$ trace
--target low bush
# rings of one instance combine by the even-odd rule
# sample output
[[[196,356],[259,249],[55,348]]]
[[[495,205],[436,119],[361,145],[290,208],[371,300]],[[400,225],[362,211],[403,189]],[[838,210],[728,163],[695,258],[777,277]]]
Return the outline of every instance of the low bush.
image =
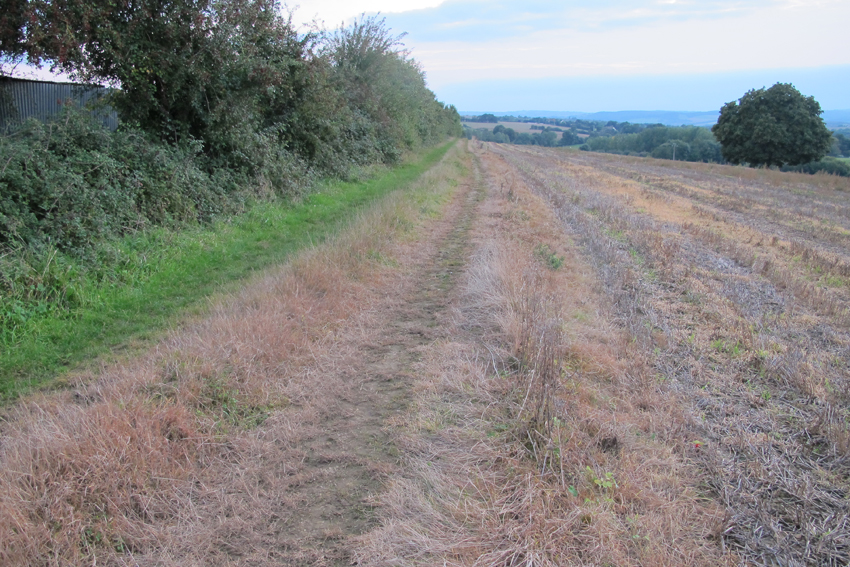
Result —
[[[796,166],[786,166],[782,167],[782,171],[789,171],[807,173],[811,174],[820,173],[835,175],[846,177],[850,177],[850,163],[833,157],[826,157],[819,161],[812,162]]]
[[[10,249],[24,247],[35,253],[51,248],[82,256],[90,256],[100,240],[157,226],[173,226],[189,222],[205,222],[220,214],[238,211],[247,196],[244,191],[248,180],[235,171],[226,169],[206,170],[200,148],[190,143],[173,145],[152,140],[143,133],[132,129],[111,132],[93,121],[87,113],[68,107],[56,122],[46,124],[31,119],[9,136],[0,137],[0,158],[4,166],[0,173],[0,244]]]

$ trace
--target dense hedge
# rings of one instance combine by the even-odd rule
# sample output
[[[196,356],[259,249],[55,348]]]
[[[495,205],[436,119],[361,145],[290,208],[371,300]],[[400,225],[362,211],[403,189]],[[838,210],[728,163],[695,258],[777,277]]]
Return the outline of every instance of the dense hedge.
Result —
[[[251,178],[232,170],[205,168],[205,160],[197,144],[164,144],[137,130],[123,129],[113,133],[101,127],[86,112],[68,108],[56,123],[44,124],[32,119],[13,134],[0,138],[0,157],[4,165],[0,179],[0,243],[8,248],[24,246],[36,250],[52,246],[64,252],[83,256],[105,238],[158,225],[172,225],[188,222],[206,221],[219,214],[236,212],[245,196]],[[301,179],[294,162],[288,180]]]
[[[831,157],[825,157],[822,160],[795,166],[786,166],[782,167],[782,171],[790,171],[808,173],[810,174],[821,173],[841,176],[850,177],[850,164],[849,162]]]
[[[121,267],[132,252],[118,240],[144,238],[162,228],[175,229],[238,213],[251,201],[300,197],[320,178],[356,178],[366,165],[396,163],[405,153],[461,134],[460,118],[454,107],[441,104],[427,87],[422,70],[380,20],[364,17],[331,33],[299,35],[274,0],[178,0],[165,6],[155,0],[99,5],[69,0],[77,9],[53,13],[54,3],[30,0],[33,11],[18,31],[0,26],[0,57],[46,60],[81,79],[122,84],[110,99],[122,122],[115,133],[101,127],[89,112],[69,107],[50,124],[32,120],[0,136],[0,326],[4,328],[39,312],[74,307],[72,282],[91,277],[122,285]]]
[[[229,0],[211,3],[185,5],[214,20],[206,34],[195,39],[202,44],[178,56],[197,59],[194,70],[164,68],[159,76],[137,78],[137,69],[124,70],[123,55],[164,64],[172,54],[167,40],[162,46],[139,43],[136,51],[126,54],[87,27],[85,39],[113,57],[106,64],[85,51],[59,63],[62,68],[89,78],[120,80],[126,87],[115,92],[111,101],[122,117],[122,127],[115,133],[101,128],[85,113],[70,109],[52,124],[30,122],[0,138],[0,247],[40,249],[50,245],[66,253],[83,254],[100,240],[157,225],[201,222],[240,210],[247,199],[298,195],[318,176],[348,177],[368,163],[395,163],[404,152],[461,133],[456,109],[440,104],[426,85],[423,73],[380,19],[364,18],[331,34],[300,36],[280,14],[278,4],[259,1]],[[182,11],[153,28],[168,37],[195,33],[184,28]],[[117,33],[126,15],[94,14]],[[156,92],[164,80],[170,81],[167,100]],[[136,17],[145,21],[144,9]]]

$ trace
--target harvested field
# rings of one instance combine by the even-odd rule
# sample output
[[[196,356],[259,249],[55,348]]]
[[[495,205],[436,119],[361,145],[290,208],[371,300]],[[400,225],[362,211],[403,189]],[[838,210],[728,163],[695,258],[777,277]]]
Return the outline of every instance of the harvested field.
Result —
[[[625,330],[641,353],[624,373],[653,382],[681,411],[681,420],[667,420],[658,434],[693,470],[700,495],[726,509],[710,535],[734,562],[757,565],[846,565],[850,559],[850,478],[850,428],[848,424],[850,345],[848,326],[850,247],[850,185],[845,179],[696,164],[685,165],[583,153],[490,146],[548,204],[594,266],[617,328]]]
[[[552,128],[552,124],[547,124],[528,122],[518,122],[500,121],[496,123],[474,122],[463,122],[464,125],[474,129],[479,129],[484,128],[492,131],[497,125],[501,125],[506,128],[510,128],[514,130],[518,133],[527,133],[531,134],[541,132],[544,127]],[[562,130],[568,130],[568,128],[562,128]],[[533,125],[537,128],[532,128]]]
[[[333,241],[306,252],[232,296],[216,298],[205,316],[186,322],[148,353],[73,379],[73,389],[30,397],[3,410],[0,430],[0,565],[256,565],[469,566],[642,565],[840,566],[850,564],[850,180],[471,141],[460,143],[407,194],[392,196]]]

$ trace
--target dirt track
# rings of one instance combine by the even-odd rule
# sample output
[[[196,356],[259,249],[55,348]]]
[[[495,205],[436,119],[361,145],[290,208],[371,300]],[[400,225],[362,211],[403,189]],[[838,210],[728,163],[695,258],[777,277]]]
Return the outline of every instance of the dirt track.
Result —
[[[327,345],[332,350],[355,351],[360,354],[356,363],[348,366],[349,356],[337,366],[332,358],[323,362],[347,384],[344,394],[329,407],[316,435],[301,440],[299,446],[305,456],[297,474],[306,480],[289,487],[290,497],[298,505],[276,512],[280,518],[281,540],[267,542],[276,561],[293,565],[349,565],[351,561],[349,537],[360,535],[376,524],[371,510],[386,474],[397,470],[398,453],[387,430],[387,421],[407,407],[411,394],[413,365],[418,361],[421,347],[446,336],[439,323],[467,254],[467,234],[480,194],[479,188],[467,180],[457,193],[444,219],[432,231],[429,240],[415,245],[428,247],[402,295],[383,306],[377,305],[379,325],[345,345]]]

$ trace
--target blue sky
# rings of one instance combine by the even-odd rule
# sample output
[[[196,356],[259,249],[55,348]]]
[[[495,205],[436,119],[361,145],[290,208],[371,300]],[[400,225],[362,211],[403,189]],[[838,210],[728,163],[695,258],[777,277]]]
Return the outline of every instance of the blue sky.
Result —
[[[547,1],[421,0],[316,0],[302,3],[295,11],[297,22],[317,19],[330,28],[361,13],[381,13],[394,32],[408,32],[405,42],[425,70],[430,86],[440,99],[463,110],[500,111],[527,109],[589,112],[623,110],[712,110],[743,95],[746,90],[789,81],[805,94],[814,96],[825,109],[850,109],[850,45],[845,28],[850,20],[850,0],[610,0],[551,2]]]
[[[850,40],[846,29],[850,19],[850,0],[570,0],[559,2],[535,0],[301,0],[300,5],[289,0],[296,24],[334,28],[362,14],[381,14],[395,33],[407,32],[404,42],[426,73],[428,83],[439,99],[465,110],[500,112],[523,110],[542,110],[587,112],[629,110],[709,111],[741,97],[747,90],[790,81],[804,94],[814,96],[825,110],[850,109]],[[44,78],[46,71],[29,75]]]

